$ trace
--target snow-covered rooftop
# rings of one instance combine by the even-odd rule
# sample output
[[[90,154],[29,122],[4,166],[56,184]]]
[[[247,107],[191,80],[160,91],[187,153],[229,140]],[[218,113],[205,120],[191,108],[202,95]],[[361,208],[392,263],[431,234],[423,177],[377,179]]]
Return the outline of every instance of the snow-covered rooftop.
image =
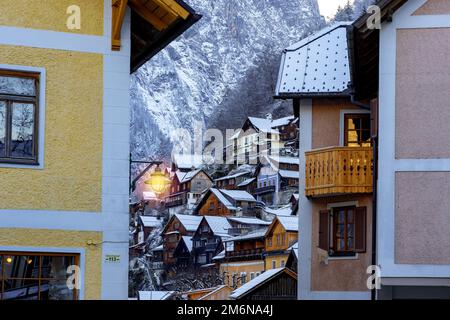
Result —
[[[237,299],[243,295],[254,289],[265,282],[284,271],[285,268],[280,268],[276,269],[271,269],[264,272],[252,280],[243,285],[239,288],[235,290],[230,294],[230,298],[233,299]]]
[[[268,207],[265,207],[264,210],[267,213],[272,214],[276,216],[291,216],[292,212],[291,204],[277,209],[272,209]]]
[[[298,250],[299,246],[298,245],[298,241],[294,243],[289,249],[290,250],[293,252],[297,259],[298,259]]]
[[[207,222],[214,234],[220,236],[229,236],[228,233],[228,229],[232,227],[231,226],[227,218],[226,217],[210,216],[204,216],[204,218]]]
[[[173,296],[174,292],[175,291],[140,291],[138,292],[139,296],[139,300],[167,300]]]
[[[161,219],[160,221],[157,217],[151,216],[140,216],[140,219],[144,227],[159,227],[161,224]]]
[[[249,117],[249,120],[255,128],[256,128],[260,131],[266,133],[270,133],[277,134],[280,132],[277,130],[273,129],[272,122],[272,120],[263,118]]]
[[[237,187],[243,187],[248,185],[253,182],[256,178],[249,178],[251,179],[247,179],[238,184]]]
[[[299,164],[299,158],[297,157],[276,156],[275,156],[269,156],[269,159],[273,161],[278,163],[289,164]]]
[[[162,244],[150,250],[150,251],[154,252],[152,251],[163,251],[163,245]]]
[[[257,218],[237,217],[229,217],[228,220],[237,222],[241,224],[256,225],[270,225],[270,222],[265,221]]]
[[[181,183],[189,182],[191,180],[201,171],[201,169],[197,169],[197,170],[188,171],[188,172],[177,171],[176,174],[179,181]]]
[[[230,210],[237,210],[237,208],[233,206],[233,204],[221,193],[219,189],[213,188],[210,189],[210,190],[218,199],[222,204]]]
[[[256,202],[256,200],[252,195],[245,191],[241,190],[229,190],[221,189],[220,192],[229,197],[237,201],[243,201]]]
[[[277,218],[286,231],[298,232],[299,228],[298,217],[296,216],[278,216]]]
[[[182,238],[189,252],[191,252],[193,247],[192,241],[192,237],[190,236],[182,236]]]
[[[284,178],[299,179],[299,172],[297,171],[283,170],[279,170],[279,172],[280,176]]]
[[[267,231],[267,228],[263,228],[256,231],[250,232],[248,234],[242,235],[237,236],[233,237],[223,240],[223,242],[231,242],[238,241],[247,240],[251,239],[264,238]]]
[[[294,116],[287,116],[289,117],[285,117],[273,120],[271,124],[272,128],[278,127],[285,126],[292,122],[295,119]]]
[[[223,259],[225,256],[225,250],[222,251],[218,254],[212,258],[213,261]]]
[[[195,232],[197,229],[202,219],[202,217],[201,216],[185,215],[179,214],[175,214],[176,217],[180,222],[185,227],[187,231],[191,231]]]
[[[339,22],[316,33],[285,49],[282,56],[282,60],[276,90],[276,96],[297,95],[328,94],[333,95],[344,94],[349,88],[349,84],[351,80],[350,72],[349,53],[347,40],[348,34],[347,29],[351,22]]]
[[[245,175],[252,173],[248,171],[242,171],[244,172],[239,172],[232,174],[216,179],[215,180],[215,181],[219,181],[231,179],[239,177]]]

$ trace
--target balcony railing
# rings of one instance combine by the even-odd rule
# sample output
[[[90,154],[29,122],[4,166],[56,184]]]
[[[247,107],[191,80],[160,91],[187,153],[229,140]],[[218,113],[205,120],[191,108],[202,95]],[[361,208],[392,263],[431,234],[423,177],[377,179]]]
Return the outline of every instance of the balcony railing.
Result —
[[[332,195],[342,194],[373,193],[373,148],[369,147],[332,147],[314,150],[305,153],[306,160],[305,195],[310,197]]]
[[[255,194],[257,195],[262,194],[275,192],[275,186],[267,186],[263,187],[257,188],[255,190]]]

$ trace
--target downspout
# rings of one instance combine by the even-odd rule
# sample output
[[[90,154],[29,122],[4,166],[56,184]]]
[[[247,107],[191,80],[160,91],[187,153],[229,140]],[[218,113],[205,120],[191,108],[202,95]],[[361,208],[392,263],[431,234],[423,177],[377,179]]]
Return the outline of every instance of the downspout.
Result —
[[[371,259],[371,263],[373,266],[377,265],[376,256],[376,241],[377,231],[376,227],[377,221],[377,194],[378,156],[378,138],[377,133],[371,135],[371,139],[373,150],[373,174],[372,181],[373,185],[372,208],[372,224]],[[372,111],[370,106],[356,100],[353,90],[350,95],[351,103],[365,110],[369,110],[371,114],[371,118],[373,116]],[[371,300],[376,300],[376,288],[371,290]]]

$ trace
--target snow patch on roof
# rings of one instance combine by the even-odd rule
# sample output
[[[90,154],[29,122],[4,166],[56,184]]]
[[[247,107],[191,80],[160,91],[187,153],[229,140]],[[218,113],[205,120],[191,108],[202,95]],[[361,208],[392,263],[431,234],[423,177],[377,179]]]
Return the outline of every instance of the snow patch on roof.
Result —
[[[208,224],[215,235],[224,236],[229,236],[228,233],[228,229],[232,227],[231,226],[227,218],[226,217],[208,216],[204,216],[204,218]]]
[[[237,187],[243,187],[248,185],[253,182],[256,178],[249,178],[251,179],[247,179],[238,184]]]
[[[237,236],[229,238],[223,241],[224,242],[232,242],[245,240],[261,238],[264,238],[268,228],[266,227],[264,228],[262,228],[256,231],[250,232],[248,234],[242,235]]]
[[[191,252],[193,247],[192,238],[191,236],[182,236],[182,238],[189,252]]]
[[[269,156],[270,160],[271,160],[278,163],[289,164],[299,164],[299,158],[297,157],[291,157],[273,156]]]
[[[279,169],[279,173],[281,177],[285,178],[298,179],[300,178],[299,173],[298,171],[280,170]]]
[[[281,273],[286,268],[277,268],[279,269],[274,269],[268,270],[264,272],[252,280],[248,282],[239,288],[235,290],[230,294],[230,298],[235,299],[236,299],[252,290],[263,283],[275,276]]]
[[[292,212],[292,210],[291,205],[287,205],[287,206],[276,209],[272,209],[268,207],[265,207],[264,210],[267,213],[272,214],[278,216],[291,216]]]
[[[237,210],[237,208],[233,206],[233,204],[221,193],[219,189],[213,188],[210,189],[210,190],[218,199],[221,203],[227,207],[227,209],[232,210]]]
[[[202,219],[202,217],[201,216],[185,215],[179,214],[175,214],[175,216],[186,229],[188,231],[196,231]]]
[[[237,201],[243,201],[256,202],[256,200],[252,195],[245,191],[241,190],[230,190],[220,189],[220,192],[229,197]]]
[[[242,217],[244,218],[238,217],[229,217],[228,220],[234,221],[242,224],[255,225],[270,225],[270,222],[266,221],[256,218],[250,218]]]
[[[156,217],[152,216],[140,216],[140,220],[141,220],[144,227],[157,227],[161,226],[162,223],[163,222]]]
[[[298,232],[299,228],[298,217],[296,216],[278,216],[277,218],[280,222],[286,231]]]
[[[215,180],[215,181],[219,181],[231,179],[239,177],[244,175],[251,174],[251,172],[247,171],[243,171],[245,172],[240,172],[229,175],[216,179]]]

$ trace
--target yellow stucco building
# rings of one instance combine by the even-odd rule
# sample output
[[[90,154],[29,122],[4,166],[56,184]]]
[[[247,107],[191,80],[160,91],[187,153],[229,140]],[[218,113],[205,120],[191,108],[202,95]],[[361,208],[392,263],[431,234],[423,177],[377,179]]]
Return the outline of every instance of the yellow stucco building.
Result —
[[[178,0],[133,1],[119,0],[0,0],[1,13],[0,24],[0,268],[0,299],[126,299],[128,294],[128,220],[129,176],[129,87],[130,73],[134,71],[168,43],[200,18],[193,10]]]

